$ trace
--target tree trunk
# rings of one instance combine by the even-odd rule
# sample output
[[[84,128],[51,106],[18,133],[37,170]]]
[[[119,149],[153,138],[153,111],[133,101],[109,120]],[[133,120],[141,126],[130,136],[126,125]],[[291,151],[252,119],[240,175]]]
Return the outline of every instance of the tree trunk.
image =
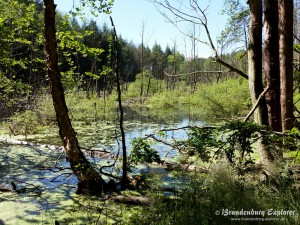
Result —
[[[279,0],[279,33],[280,37],[279,44],[280,71],[281,99],[281,111],[282,131],[284,132],[293,128],[294,123],[293,106],[293,0]]]
[[[281,132],[282,128],[281,124],[280,89],[280,84],[279,61],[279,46],[278,23],[278,0],[264,0],[264,60],[266,83],[266,85],[269,86],[269,90],[266,94],[266,99],[268,111],[269,124],[272,130]]]
[[[76,133],[73,128],[68,113],[68,109],[66,105],[63,87],[61,81],[61,75],[58,66],[57,48],[55,24],[55,11],[56,5],[54,4],[54,0],[44,0],[44,7],[45,39],[46,57],[47,71],[51,84],[51,91],[54,107],[59,128],[59,133],[63,143],[69,163],[73,172],[79,180],[77,193],[85,192],[94,193],[101,193],[105,189],[107,185],[100,175],[85,157],[79,147]]]
[[[255,0],[249,0],[250,13],[249,34],[248,62],[248,77],[249,87],[252,105],[254,106],[257,102],[260,95],[263,91],[262,64],[262,2]],[[263,96],[259,103],[257,108],[254,113],[254,120],[257,124],[262,125],[268,125],[268,115],[265,97]],[[263,138],[258,141],[260,153],[261,162],[264,164],[268,163],[268,161],[273,160],[273,158],[269,151],[263,143]]]
[[[263,84],[262,71],[262,2],[255,0],[249,0],[250,12],[249,35],[248,63],[248,72],[249,86],[252,104],[255,105],[257,101],[259,96],[264,90]],[[268,125],[268,117],[266,103],[265,99],[262,99],[260,102],[258,107],[254,114],[255,122],[261,125]]]
[[[121,87],[120,81],[119,68],[119,64],[118,43],[118,38],[114,23],[112,18],[110,15],[111,26],[112,24],[114,35],[113,43],[114,45],[114,50],[112,53],[112,57],[115,65],[113,69],[114,69],[116,76],[117,85],[118,101],[119,108],[120,112],[119,117],[119,123],[122,140],[122,154],[123,152],[122,159],[122,187],[124,190],[127,186],[129,182],[127,174],[128,169],[127,166],[127,155],[126,144],[124,128],[123,124],[124,118],[124,113],[122,103],[122,95],[120,85]]]
[[[142,37],[141,50],[141,75],[140,80],[141,78],[140,83],[141,81],[140,86],[140,100],[142,104],[143,89],[144,83],[143,85],[144,65],[144,21],[142,24],[141,39]]]
[[[149,75],[147,87],[146,96],[149,96],[150,87],[151,83],[151,78],[152,74],[150,72]]]

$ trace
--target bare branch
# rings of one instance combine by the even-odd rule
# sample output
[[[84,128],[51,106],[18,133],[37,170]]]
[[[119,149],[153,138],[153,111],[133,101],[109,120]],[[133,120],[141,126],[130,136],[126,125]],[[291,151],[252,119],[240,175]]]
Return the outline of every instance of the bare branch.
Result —
[[[245,118],[244,121],[245,122],[247,121],[254,112],[258,106],[262,98],[269,89],[269,86],[267,86],[264,91],[260,94],[258,99],[256,103],[252,109]]]
[[[193,75],[199,73],[228,73],[232,71],[229,70],[227,71],[196,71],[188,73],[180,74],[168,74],[168,73],[164,71],[164,73],[166,76],[173,77],[186,76]]]
[[[223,60],[217,56],[216,58],[216,62],[217,62],[226,67],[231,71],[236,73],[240,75],[246,79],[248,80],[248,75],[242,71],[235,67],[227,63]]]

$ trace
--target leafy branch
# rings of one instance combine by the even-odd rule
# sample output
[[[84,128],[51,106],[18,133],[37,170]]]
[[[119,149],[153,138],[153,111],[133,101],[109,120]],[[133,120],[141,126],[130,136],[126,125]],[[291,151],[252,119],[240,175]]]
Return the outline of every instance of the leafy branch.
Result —
[[[250,155],[255,152],[253,144],[264,136],[264,141],[267,148],[270,148],[275,156],[284,150],[297,150],[299,153],[300,145],[300,130],[294,129],[285,134],[270,131],[267,127],[248,122],[234,121],[236,122],[230,122],[218,127],[212,126],[196,127],[198,126],[188,126],[180,128],[166,129],[161,130],[154,134],[147,135],[143,138],[134,139],[132,143],[133,147],[130,157],[133,164],[142,163],[162,162],[156,150],[153,149],[150,144],[150,139],[155,143],[161,143],[176,150],[183,155],[195,155],[205,162],[211,162],[225,157],[232,165],[240,166],[243,164],[253,163],[253,160]],[[188,136],[187,140],[173,140],[172,142],[165,140],[167,131],[182,130],[182,129],[187,130]],[[161,138],[157,137],[156,135],[163,137]]]

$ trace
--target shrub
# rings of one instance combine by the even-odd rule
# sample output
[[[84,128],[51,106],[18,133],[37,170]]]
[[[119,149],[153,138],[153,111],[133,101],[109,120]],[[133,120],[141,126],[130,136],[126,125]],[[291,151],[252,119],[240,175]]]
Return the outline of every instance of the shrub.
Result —
[[[23,112],[22,113],[18,112],[15,113],[13,117],[10,118],[10,121],[8,125],[11,132],[15,135],[24,135],[26,136],[30,134],[34,134],[38,132],[40,127],[39,121],[38,117],[36,113],[30,110],[27,110]]]
[[[247,80],[239,79],[230,79],[220,82],[216,82],[210,85],[202,84],[198,86],[196,91],[191,99],[191,106],[194,111],[200,111],[204,115],[217,118],[221,118],[241,116],[245,111],[250,103],[250,99]]]

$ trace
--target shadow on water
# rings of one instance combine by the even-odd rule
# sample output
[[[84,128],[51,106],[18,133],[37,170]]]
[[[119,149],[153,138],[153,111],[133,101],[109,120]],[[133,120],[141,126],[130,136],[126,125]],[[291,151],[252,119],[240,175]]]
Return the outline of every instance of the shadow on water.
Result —
[[[9,183],[13,180],[18,180],[29,181],[33,178],[37,177],[37,173],[40,173],[40,167],[48,167],[53,165],[53,164],[58,158],[60,154],[58,151],[52,151],[44,149],[34,146],[25,146],[13,145],[9,146],[7,145],[0,148],[0,154],[5,156],[1,158],[0,164],[1,168],[0,175],[1,182]]]

